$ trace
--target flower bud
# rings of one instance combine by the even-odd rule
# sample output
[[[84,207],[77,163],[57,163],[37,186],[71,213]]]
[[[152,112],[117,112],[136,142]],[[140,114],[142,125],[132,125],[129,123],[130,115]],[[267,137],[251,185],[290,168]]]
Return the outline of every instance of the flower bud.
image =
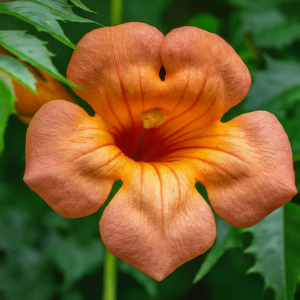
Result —
[[[64,100],[76,103],[72,95],[68,93],[63,85],[57,80],[42,70],[35,67],[27,63],[22,62],[28,69],[32,74],[37,81],[36,86],[37,94],[35,94],[30,91],[14,79],[13,82],[14,90],[17,100],[15,103],[15,108],[18,112],[17,116],[20,120],[26,124],[29,124],[33,116],[42,105],[52,100]],[[0,54],[8,56],[13,56],[1,47],[0,48]]]

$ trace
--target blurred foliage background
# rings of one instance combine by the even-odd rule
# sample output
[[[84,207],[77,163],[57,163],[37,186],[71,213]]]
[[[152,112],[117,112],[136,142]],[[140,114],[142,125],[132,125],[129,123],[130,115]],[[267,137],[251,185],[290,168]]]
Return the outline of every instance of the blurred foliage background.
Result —
[[[5,148],[0,158],[0,300],[69,300],[100,299],[102,294],[104,247],[99,236],[98,224],[102,211],[88,217],[71,220],[60,217],[26,186],[22,179],[25,163],[24,148],[27,127],[11,114],[5,134]],[[137,21],[151,24],[166,34],[174,28],[187,25],[193,25],[220,35],[236,50],[250,70],[253,82],[250,92],[244,101],[226,114],[223,120],[228,120],[242,113],[254,110],[267,110],[275,114],[283,125],[288,135],[293,149],[297,186],[300,190],[300,0],[293,0],[124,0],[123,22]],[[268,217],[250,230],[237,230],[218,218],[218,238],[214,249],[182,266],[161,282],[156,282],[120,260],[118,270],[118,299],[162,299],[241,300],[294,299],[293,292],[300,279],[300,198],[299,193],[289,205]],[[73,50],[45,32],[38,32],[35,27],[13,16],[0,13],[0,30],[25,30],[47,43],[47,49],[56,55],[52,60],[57,69],[64,75]],[[109,0],[82,0],[96,14],[73,6],[76,15],[92,20],[105,26],[109,26]],[[65,34],[75,45],[88,32],[101,26],[95,23],[59,22]],[[79,104],[90,111],[89,107],[80,99],[74,95]],[[267,252],[263,252],[263,245],[270,242],[271,247]],[[112,192],[116,192],[120,185],[117,181]],[[197,185],[200,192],[205,196],[205,189]],[[299,288],[294,297],[300,299]],[[203,279],[192,284],[197,273],[196,279]],[[278,282],[284,279],[283,288]],[[254,265],[255,269],[245,274]]]

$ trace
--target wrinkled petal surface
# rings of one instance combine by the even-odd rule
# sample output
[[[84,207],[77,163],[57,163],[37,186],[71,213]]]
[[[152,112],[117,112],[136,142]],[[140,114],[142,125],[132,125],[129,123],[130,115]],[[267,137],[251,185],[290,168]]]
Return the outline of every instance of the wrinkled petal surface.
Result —
[[[292,154],[288,138],[283,128],[274,115],[263,111],[259,111],[242,115],[226,123],[216,122],[207,128],[203,128],[169,142],[170,151],[162,160],[182,159],[194,166],[197,171],[196,179],[206,187],[211,204],[218,215],[231,224],[238,227],[247,227],[252,226],[276,209],[288,202],[297,192],[295,185],[295,179]]]
[[[162,279],[183,263],[208,250],[214,240],[216,232],[212,210],[194,188],[197,180],[206,187],[212,206],[223,219],[236,226],[251,226],[268,214],[291,199],[296,192],[291,151],[287,136],[276,118],[267,112],[259,112],[243,115],[226,123],[219,122],[223,115],[232,107],[240,102],[248,92],[251,79],[246,67],[232,48],[218,36],[194,27],[184,27],[173,30],[165,37],[156,29],[148,25],[139,23],[129,23],[114,27],[97,29],[83,37],[73,55],[67,71],[68,78],[86,91],[74,91],[91,105],[97,115],[89,117],[81,108],[63,101],[56,101],[45,105],[35,116],[29,128],[27,140],[25,181],[60,214],[67,217],[78,217],[95,212],[105,201],[115,180],[121,179],[124,184],[106,208],[100,222],[100,232],[106,247],[115,255],[157,280]],[[160,80],[159,73],[163,65],[166,71],[165,80]]]
[[[179,266],[189,260],[207,251],[213,244],[216,234],[216,229],[213,214],[209,206],[196,190],[192,178],[185,178],[190,174],[190,170],[183,164],[173,163],[134,163],[136,164],[123,172],[124,184],[105,210],[100,222],[100,230],[103,241],[110,252],[132,265],[156,280],[162,280]]]
[[[41,196],[54,210],[63,216],[71,218],[81,217],[96,212],[102,205],[109,195],[112,186],[119,174],[118,169],[124,162],[125,157],[119,149],[115,146],[112,136],[99,116],[91,117],[79,106],[62,100],[54,100],[46,104],[37,112],[29,126],[27,134],[26,153],[26,169],[24,180],[28,186]]]
[[[249,90],[251,80],[248,69],[230,45],[216,35],[194,27],[184,27],[173,30],[164,38],[161,32],[149,25],[138,23],[129,23],[118,26],[98,29],[84,36],[77,46],[81,50],[74,52],[67,70],[67,75],[70,80],[83,88],[86,92],[73,91],[89,103],[97,113],[113,127],[112,131],[118,134],[124,153],[129,156],[133,153],[135,146],[143,126],[141,120],[141,112],[159,108],[165,112],[164,124],[156,128],[155,132],[150,132],[144,144],[144,148],[150,148],[154,141],[158,143],[163,142],[166,137],[181,132],[186,132],[215,120],[220,120],[224,113],[243,99]],[[160,80],[159,71],[163,65],[166,71],[165,81]]]
[[[132,134],[131,129],[135,126],[142,126],[140,115],[143,110],[145,110],[146,102],[152,102],[155,98],[160,89],[161,81],[158,75],[161,67],[161,61],[159,51],[161,43],[164,35],[155,28],[145,24],[133,23],[129,23],[120,26],[103,28],[95,30],[84,36],[78,45],[79,51],[75,51],[71,59],[67,72],[67,77],[74,82],[78,82],[85,92],[75,90],[73,91],[85,100],[92,106],[96,113],[100,114],[116,131],[125,134]],[[155,108],[154,103],[151,104]]]
[[[55,211],[66,217],[81,217],[97,211],[105,201],[115,180],[120,179],[125,183],[105,210],[100,226],[101,234],[105,244],[112,253],[135,266],[151,277],[161,280],[180,265],[208,250],[213,243],[216,233],[214,218],[211,209],[202,197],[196,192],[192,171],[183,164],[173,163],[148,163],[136,162],[126,157],[114,144],[113,137],[99,116],[91,117],[81,108],[65,101],[56,100],[44,105],[34,117],[29,127],[27,137],[25,182],[45,200]]]

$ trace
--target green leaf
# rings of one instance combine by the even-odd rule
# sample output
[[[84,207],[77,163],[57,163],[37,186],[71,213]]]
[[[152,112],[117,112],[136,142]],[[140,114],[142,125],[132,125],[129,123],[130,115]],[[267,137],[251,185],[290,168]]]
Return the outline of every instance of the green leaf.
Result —
[[[289,109],[294,109],[294,106],[300,103],[300,85],[296,85],[291,88],[286,90],[278,96],[273,99],[270,103],[268,103],[266,107],[261,107],[265,109],[266,109],[271,112],[279,118],[287,118],[287,114]]]
[[[256,225],[244,231],[253,233],[253,240],[252,245],[244,252],[256,255],[256,262],[254,266],[248,270],[248,273],[260,273],[264,278],[266,288],[271,288],[275,291],[276,299],[288,300],[287,291],[285,272],[286,274],[285,258],[284,213],[284,208],[281,207],[265,218]]]
[[[255,37],[256,44],[261,47],[276,48],[281,48],[288,45],[292,44],[295,41],[300,39],[300,24],[296,23],[293,23],[287,22],[282,24],[281,24],[271,28],[265,29],[258,33]]]
[[[95,23],[94,21],[83,18],[78,16],[74,13],[69,5],[68,5],[66,0],[50,0],[52,1],[46,0],[31,0],[39,4],[46,6],[52,14],[57,15],[58,19],[65,20],[73,22],[85,22]]]
[[[14,107],[14,103],[16,100],[13,90],[13,86],[10,78],[4,74],[0,74],[0,154],[1,154],[4,148],[4,135],[7,124],[8,119],[10,115],[16,112]]]
[[[70,86],[75,88],[80,89],[79,87],[62,76],[54,66],[50,58],[53,54],[47,50],[48,49],[44,46],[45,42],[41,41],[37,38],[31,35],[27,34],[23,31],[7,30],[9,31],[0,31],[0,43],[6,50],[19,58],[23,61],[27,62],[32,65],[43,70],[49,74],[53,77],[66,84]]]
[[[10,76],[18,82],[34,93],[37,94],[35,83],[37,82],[34,77],[26,67],[19,61],[17,59],[0,54],[0,70],[4,72]]]
[[[242,27],[242,31],[245,33],[250,32],[254,33],[258,33],[263,30],[267,28],[271,28],[275,26],[279,25],[285,22],[286,20],[285,16],[278,9],[274,8],[269,8],[271,9],[267,9],[259,11],[254,11],[248,10],[242,13],[241,12]]]
[[[20,250],[23,246],[27,246],[34,241],[33,237],[35,234],[34,229],[30,226],[29,221],[28,215],[24,214],[22,210],[14,208],[8,207],[1,207],[0,218],[0,233],[1,231],[0,240],[0,249],[8,252],[12,252]],[[9,197],[9,193],[5,193],[5,197]]]
[[[228,2],[239,7],[251,10],[260,10],[265,8],[272,7],[276,6],[286,0],[250,0],[252,1],[246,0],[229,0]]]
[[[242,30],[244,34],[252,33],[254,38],[254,42],[257,46],[261,47],[274,48],[281,48],[290,44],[295,41],[300,39],[300,23],[292,22],[276,8],[272,8],[259,11],[247,11],[241,14],[242,26]]]
[[[13,203],[10,207],[6,205],[0,208],[0,252],[5,254],[1,256],[0,279],[0,291],[4,293],[5,297],[0,297],[0,299],[15,300],[13,299],[36,300],[47,300],[52,299],[52,295],[55,291],[55,280],[51,269],[46,264],[47,262],[42,252],[37,249],[38,244],[37,239],[40,238],[40,228],[34,219],[36,215],[32,209],[32,202],[30,212],[24,208],[15,208],[18,206],[15,197],[18,198],[18,194],[15,191],[15,185],[10,187],[12,190],[10,191],[11,195],[7,195],[4,197],[14,198]],[[22,193],[19,201],[24,201],[26,193]],[[3,199],[1,192],[1,201]],[[17,132],[13,131],[14,135]],[[18,285],[18,288],[13,288]],[[8,185],[6,180],[5,184]]]
[[[54,261],[58,267],[62,272],[64,277],[63,289],[67,289],[84,276],[90,273],[101,266],[103,262],[104,247],[99,238],[94,239],[85,244],[79,242],[74,238],[61,238],[60,242],[55,246],[52,253],[52,257]]]
[[[53,299],[55,291],[55,279],[49,267],[45,265],[45,261],[41,253],[31,247],[23,244],[18,251],[13,251],[7,252],[4,260],[1,264],[0,273],[0,290],[6,297],[0,299],[14,300],[17,299],[28,300],[46,300]]]
[[[218,34],[221,26],[222,25],[221,20],[217,18],[213,15],[208,13],[202,13],[198,15],[191,19],[190,18],[189,24],[190,26],[194,26],[205,30],[210,32]]]
[[[300,255],[299,257],[300,249],[300,239],[299,235],[300,221],[300,206],[294,203],[288,203],[285,207],[285,239],[286,243],[285,252],[286,263],[287,275],[286,273],[287,278],[287,282],[288,292],[294,295],[296,291],[297,286],[300,282]]]
[[[93,11],[88,8],[79,0],[71,0],[72,3],[76,6],[86,11],[92,12],[95,13],[97,13]]]
[[[61,300],[84,300],[84,296],[78,291],[69,291],[65,293],[61,296]]]
[[[155,281],[135,268],[125,262],[120,260],[119,263],[119,270],[124,273],[127,274],[131,275],[135,280],[143,286],[148,293],[150,297],[155,297],[157,294],[157,285]]]
[[[266,57],[267,68],[264,70],[253,72],[253,83],[249,92],[245,100],[245,110],[250,111],[260,109],[271,102],[274,98],[294,87],[300,84],[300,62],[278,60],[268,57]]]
[[[271,102],[266,105],[261,107],[261,109],[265,109],[269,111],[275,115],[283,126],[288,136],[290,141],[295,162],[300,160],[300,134],[299,136],[300,128],[300,85],[297,85],[285,91],[278,96],[274,98]]]
[[[296,183],[296,187],[298,191],[299,194],[300,192],[300,158],[299,156],[299,161],[296,161],[298,162],[294,164],[295,171]]]
[[[244,34],[252,33],[254,38],[254,42],[257,46],[261,47],[274,48],[281,48],[290,44],[295,41],[300,39],[300,24],[295,22],[291,22],[282,12],[275,8],[265,9],[267,10],[255,11],[247,11],[241,14],[242,26],[242,30]]]
[[[243,8],[243,9],[254,10],[258,11],[267,8],[280,6],[278,5],[282,4],[293,3],[293,2],[297,3],[298,0],[250,0],[252,1],[246,0],[228,0],[228,2],[236,6]]]
[[[254,226],[246,230],[254,235],[252,244],[245,252],[255,255],[256,261],[253,267],[248,270],[248,273],[258,273],[263,276],[265,283],[265,288],[270,288],[274,290],[276,300],[293,300],[297,285],[300,281],[300,239],[299,235],[300,221],[300,206],[293,203],[288,203],[283,207],[279,208]]]
[[[282,124],[288,136],[290,141],[293,154],[293,159],[295,163],[299,160],[300,152],[300,134],[299,136],[300,128],[300,121],[299,123],[300,118],[300,114],[296,117],[292,118],[292,117],[285,119],[281,119],[280,121]]]
[[[0,13],[8,14],[16,17],[35,26],[38,31],[43,31],[48,33],[63,43],[76,50],[76,46],[66,37],[57,21],[62,18],[52,14],[49,8],[43,5],[29,1],[13,1],[15,2],[0,3]]]
[[[156,0],[146,1],[130,0],[126,0],[126,4],[123,8],[124,21],[127,22],[131,20],[138,22],[143,22],[154,26],[160,30],[165,27],[165,18],[163,14],[164,10],[166,10],[170,4],[173,0]],[[179,23],[174,23],[177,24]]]
[[[195,283],[202,279],[210,270],[217,262],[224,253],[228,250],[234,248],[242,247],[242,243],[239,236],[240,236],[241,229],[232,226],[220,218],[216,216],[217,231],[217,235],[216,240],[213,246],[207,255],[199,270],[194,278],[193,283]]]

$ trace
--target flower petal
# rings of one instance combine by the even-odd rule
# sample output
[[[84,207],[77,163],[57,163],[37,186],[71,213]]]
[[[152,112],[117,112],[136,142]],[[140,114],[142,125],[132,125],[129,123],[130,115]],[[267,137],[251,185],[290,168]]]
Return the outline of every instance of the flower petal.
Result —
[[[161,280],[182,264],[208,250],[214,242],[216,231],[213,214],[209,206],[196,190],[193,178],[185,179],[190,170],[182,164],[170,163],[133,163],[123,174],[123,186],[106,208],[100,222],[100,230],[103,241],[110,252],[156,280]]]
[[[161,48],[161,54],[162,62],[166,70],[166,99],[171,98],[176,104],[175,108],[169,111],[169,118],[159,129],[160,133],[159,136],[163,137],[185,132],[194,128],[197,128],[215,120],[220,120],[225,113],[232,107],[236,105],[244,99],[250,87],[251,79],[248,69],[230,45],[218,36],[195,27],[182,27],[172,31],[164,38]]]
[[[98,210],[107,198],[115,180],[119,179],[119,168],[127,158],[121,152],[114,144],[113,137],[107,129],[106,125],[99,116],[91,117],[79,106],[62,100],[54,100],[44,105],[35,115],[31,122],[27,132],[26,155],[26,168],[24,179],[28,186],[41,196],[52,208],[64,217],[80,217],[91,214]]]
[[[200,129],[182,137],[173,142],[168,155],[166,152],[167,161],[175,158],[187,161],[194,165],[197,170],[197,180],[206,187],[210,201],[217,214],[229,223],[238,227],[247,227],[252,226],[270,213],[286,203],[297,193],[293,168],[292,154],[288,138],[283,128],[274,115],[263,111],[259,111],[242,115],[226,123],[216,122],[206,129]]]
[[[224,113],[243,99],[249,90],[251,79],[247,68],[231,46],[218,36],[194,27],[184,27],[173,30],[164,38],[161,32],[151,26],[141,23],[128,23],[113,27],[97,29],[84,36],[78,45],[80,51],[75,51],[70,62],[67,73],[69,79],[83,88],[85,92],[75,90],[73,91],[89,103],[97,113],[114,126],[116,130],[123,133],[133,128],[142,127],[141,113],[155,108],[159,108],[166,112],[165,123],[158,128],[156,136],[172,135],[178,131],[205,124],[212,120],[220,120]],[[161,81],[159,74],[162,64],[166,71],[165,81]]]
[[[150,95],[157,92],[156,86],[160,84],[159,72],[162,64],[159,53],[160,44],[163,38],[163,34],[155,28],[146,24],[140,23],[128,23],[117,26],[97,29],[85,35],[77,45],[81,52],[75,51],[68,66],[67,75],[70,80],[83,88],[85,92],[75,90],[73,91],[89,103],[93,109],[118,130],[123,132],[132,127],[138,125],[142,126],[140,115],[144,108],[145,102],[150,98],[156,98]]]

